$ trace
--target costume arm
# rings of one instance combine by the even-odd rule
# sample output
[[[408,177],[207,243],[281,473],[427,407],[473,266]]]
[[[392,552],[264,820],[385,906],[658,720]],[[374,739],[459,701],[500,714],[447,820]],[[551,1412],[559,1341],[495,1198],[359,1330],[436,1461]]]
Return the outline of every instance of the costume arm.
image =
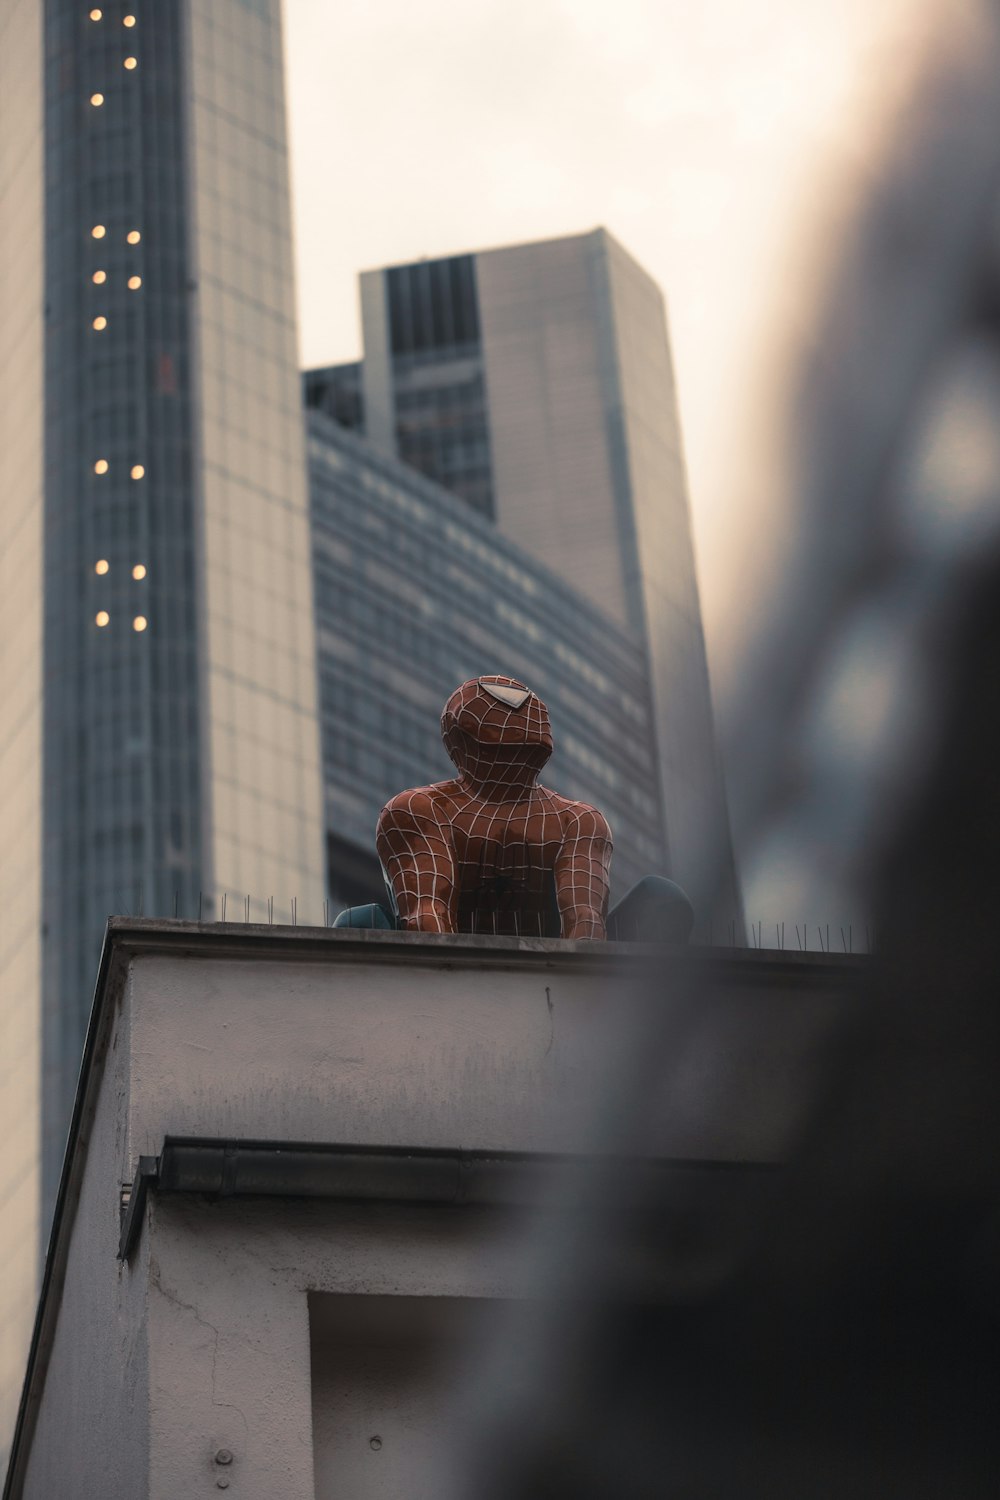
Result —
[[[563,938],[605,939],[612,841],[610,826],[602,813],[584,803],[567,812],[562,844],[554,865],[555,885]]]
[[[395,900],[402,929],[414,931],[456,932],[457,910],[454,861],[447,825],[440,820],[434,802],[425,791],[402,792],[383,808],[376,828],[376,848]]]

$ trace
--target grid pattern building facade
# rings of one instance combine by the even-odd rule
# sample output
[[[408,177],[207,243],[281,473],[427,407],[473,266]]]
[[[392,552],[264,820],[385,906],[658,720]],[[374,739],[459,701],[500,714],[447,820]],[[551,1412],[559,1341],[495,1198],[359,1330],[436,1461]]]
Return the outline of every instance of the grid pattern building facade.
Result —
[[[322,412],[307,414],[327,829],[331,830],[330,877],[332,899],[343,905],[381,899],[381,877],[374,854],[374,829],[382,805],[406,787],[454,776],[440,737],[440,712],[457,685],[487,673],[513,676],[531,687],[548,705],[556,745],[544,782],[566,797],[595,805],[607,815],[614,835],[613,896],[616,900],[641,876],[664,868],[666,854],[657,770],[651,747],[652,709],[643,641],[626,628],[617,627],[556,575],[533,559],[455,496],[337,424]]]
[[[494,519],[498,530],[647,645],[652,745],[658,764],[669,851],[668,872],[684,885],[695,885],[709,866],[726,872],[716,914],[725,928],[741,915],[723,779],[717,754],[676,397],[664,303],[659,288],[605,229],[593,233],[364,273],[361,279],[364,423],[371,440],[436,479]],[[477,499],[455,483],[436,456],[442,429],[452,449],[479,463]],[[458,350],[448,343],[447,294],[456,264],[462,268],[463,341]],[[465,402],[455,398],[458,369],[469,382]]]
[[[219,916],[222,898],[261,917],[272,894],[279,919],[298,896],[301,921],[321,913],[324,867],[308,508],[297,358],[278,0],[158,0],[154,3],[13,0],[0,23],[2,84],[3,390],[0,412],[4,519],[2,817],[6,906],[0,963],[6,1119],[0,1150],[0,1430],[8,1429],[31,1317],[38,1255],[59,1172],[104,922],[110,911]]]

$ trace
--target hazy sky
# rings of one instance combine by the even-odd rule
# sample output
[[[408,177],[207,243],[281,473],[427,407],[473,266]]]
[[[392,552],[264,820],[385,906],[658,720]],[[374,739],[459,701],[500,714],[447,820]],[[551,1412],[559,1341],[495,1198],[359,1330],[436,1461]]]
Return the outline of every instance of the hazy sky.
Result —
[[[865,175],[872,123],[904,68],[919,0],[588,0],[284,0],[302,352],[304,365],[353,358],[359,352],[356,277],[360,268],[607,226],[659,281],[668,298],[710,651],[719,638],[726,605],[726,547],[735,523],[733,473],[760,374],[761,335],[794,325],[811,293],[797,251],[836,193]]]

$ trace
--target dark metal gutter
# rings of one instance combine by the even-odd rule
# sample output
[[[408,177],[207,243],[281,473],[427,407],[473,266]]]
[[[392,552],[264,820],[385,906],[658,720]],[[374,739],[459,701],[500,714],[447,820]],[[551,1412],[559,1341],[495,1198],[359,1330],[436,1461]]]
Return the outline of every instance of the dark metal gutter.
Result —
[[[612,1173],[619,1182],[627,1177],[629,1193],[648,1190],[642,1179],[669,1171],[705,1181],[727,1176],[762,1181],[778,1169],[768,1164],[681,1160],[633,1160],[525,1153],[360,1147],[352,1145],[296,1144],[273,1141],[233,1141],[167,1137],[159,1157],[142,1157],[133,1184],[123,1196],[119,1260],[128,1259],[141,1231],[148,1192],[203,1195],[216,1199],[262,1197],[433,1204],[504,1206],[544,1201],[548,1190],[560,1185],[564,1196],[567,1177],[584,1184]]]

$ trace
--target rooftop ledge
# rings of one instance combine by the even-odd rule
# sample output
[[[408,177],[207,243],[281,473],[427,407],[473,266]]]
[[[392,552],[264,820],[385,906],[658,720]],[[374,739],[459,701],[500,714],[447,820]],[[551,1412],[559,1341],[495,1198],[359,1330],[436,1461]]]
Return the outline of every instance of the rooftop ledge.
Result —
[[[594,1102],[613,1087],[628,1054],[656,1029],[664,1056],[663,1109],[642,1150],[649,1159],[780,1161],[830,1034],[861,987],[866,958],[745,949],[666,949],[640,944],[115,918],[108,923],[69,1147],[75,1150],[81,1118],[110,1087],[124,1102],[122,1183],[132,1180],[141,1156],[159,1153],[165,1138],[268,1141],[356,1149],[571,1154],[590,1138]]]
[[[589,1113],[651,1015],[687,1011],[664,1071],[665,1109],[639,1154],[650,1164],[773,1166],[782,1161],[832,1026],[836,1026],[868,960],[859,956],[729,948],[671,950],[650,945],[472,934],[448,935],[117,917],[108,922],[66,1162],[67,1175],[77,1171],[101,1094],[116,1093],[125,1110],[119,1183],[133,1182],[119,1252],[126,1255],[139,1229],[147,1186],[178,1191],[176,1160],[198,1164],[185,1189],[211,1192],[219,1152],[232,1179],[226,1191],[269,1192],[275,1157],[284,1191],[363,1197],[426,1194],[430,1180],[446,1202],[475,1179],[479,1196],[507,1192],[512,1166],[574,1156],[593,1147]]]
[[[859,986],[866,958],[746,949],[664,949],[647,945],[479,935],[443,935],[118,917],[108,922],[67,1153],[78,1147],[80,1122],[103,1088],[117,1087],[128,1111],[121,1181],[131,1181],[141,1155],[159,1152],[165,1136],[310,1142],[356,1146],[560,1153],[578,1149],[585,1115],[654,1011],[673,1026],[663,1125],[648,1143],[649,1156],[774,1160],[781,1157],[790,1119],[828,1033]]]
[[[696,945],[677,950],[654,944],[472,934],[445,934],[228,922],[206,922],[121,916],[108,920],[101,963],[102,977],[116,952],[131,953],[160,951],[202,957],[236,957],[264,953],[285,958],[363,959],[371,963],[442,964],[478,967],[549,964],[571,969],[582,964],[589,968],[654,965],[662,971],[694,962],[711,970],[731,970],[735,965],[749,976],[768,970],[805,976],[825,970],[834,975],[861,968],[867,963],[867,955]]]

